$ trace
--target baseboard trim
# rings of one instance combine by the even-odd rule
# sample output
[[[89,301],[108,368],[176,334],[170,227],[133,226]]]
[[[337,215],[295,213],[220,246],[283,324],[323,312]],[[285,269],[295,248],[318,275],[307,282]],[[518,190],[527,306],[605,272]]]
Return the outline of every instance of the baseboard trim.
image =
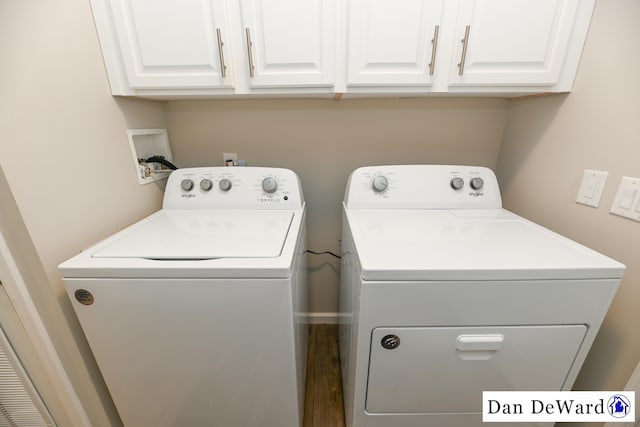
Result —
[[[311,313],[308,313],[307,316],[309,324],[338,324],[338,320],[340,315],[336,312],[315,312]]]

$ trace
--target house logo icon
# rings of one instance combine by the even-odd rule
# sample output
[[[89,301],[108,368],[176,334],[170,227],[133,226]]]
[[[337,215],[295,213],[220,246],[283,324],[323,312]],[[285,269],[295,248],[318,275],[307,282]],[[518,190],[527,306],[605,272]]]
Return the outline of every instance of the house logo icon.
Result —
[[[631,406],[629,399],[623,395],[618,394],[611,397],[608,402],[608,410],[611,416],[618,418],[622,418],[629,414]]]

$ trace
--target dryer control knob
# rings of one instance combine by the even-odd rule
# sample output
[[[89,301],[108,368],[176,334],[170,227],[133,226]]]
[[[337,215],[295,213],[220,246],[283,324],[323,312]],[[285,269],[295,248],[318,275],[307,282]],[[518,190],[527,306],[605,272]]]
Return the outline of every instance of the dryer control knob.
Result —
[[[374,177],[371,183],[371,186],[374,192],[381,192],[385,191],[388,187],[388,179],[384,176],[379,175],[379,176]]]
[[[464,186],[464,181],[463,179],[459,177],[454,177],[450,182],[451,187],[455,190],[459,190],[463,188]]]
[[[192,190],[194,186],[194,184],[193,180],[189,179],[183,179],[181,182],[181,189],[188,192]]]
[[[268,177],[263,179],[262,184],[262,189],[267,193],[274,193],[278,188],[278,183],[276,179],[272,177]]]
[[[471,180],[470,183],[471,188],[475,190],[479,190],[483,188],[484,184],[484,180],[482,178],[476,177]]]
[[[219,181],[219,186],[220,190],[224,191],[228,191],[231,189],[232,185],[231,181],[228,179],[224,178]]]
[[[213,185],[212,181],[209,179],[204,179],[200,181],[200,188],[204,191],[210,191]]]

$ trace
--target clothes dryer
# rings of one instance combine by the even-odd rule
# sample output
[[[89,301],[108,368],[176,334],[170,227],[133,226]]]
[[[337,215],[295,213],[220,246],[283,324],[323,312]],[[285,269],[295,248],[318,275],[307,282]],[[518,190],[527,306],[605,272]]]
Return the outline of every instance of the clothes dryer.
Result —
[[[308,326],[305,321],[307,308],[305,205],[299,179],[290,169],[206,167],[176,170],[168,179],[161,210],[84,251],[60,266],[67,292],[120,416],[126,427],[195,426],[302,426]]]
[[[482,427],[482,391],[554,391],[571,389],[617,290],[625,266],[502,208],[498,184],[492,170],[480,167],[429,165],[365,167],[355,170],[348,180],[344,201],[339,339],[347,427]]]

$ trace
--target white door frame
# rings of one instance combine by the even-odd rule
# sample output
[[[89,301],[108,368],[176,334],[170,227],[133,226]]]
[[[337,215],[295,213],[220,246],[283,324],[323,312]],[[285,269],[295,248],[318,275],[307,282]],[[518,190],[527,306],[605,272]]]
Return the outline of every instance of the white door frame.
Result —
[[[36,351],[39,359],[46,370],[50,381],[64,407],[56,409],[65,411],[69,419],[73,422],[74,426],[83,427],[91,426],[91,422],[61,361],[38,310],[30,294],[27,286],[9,246],[1,230],[0,231],[0,280],[17,314],[19,319],[27,333],[29,339]],[[49,407],[50,411],[55,418],[55,410]]]

